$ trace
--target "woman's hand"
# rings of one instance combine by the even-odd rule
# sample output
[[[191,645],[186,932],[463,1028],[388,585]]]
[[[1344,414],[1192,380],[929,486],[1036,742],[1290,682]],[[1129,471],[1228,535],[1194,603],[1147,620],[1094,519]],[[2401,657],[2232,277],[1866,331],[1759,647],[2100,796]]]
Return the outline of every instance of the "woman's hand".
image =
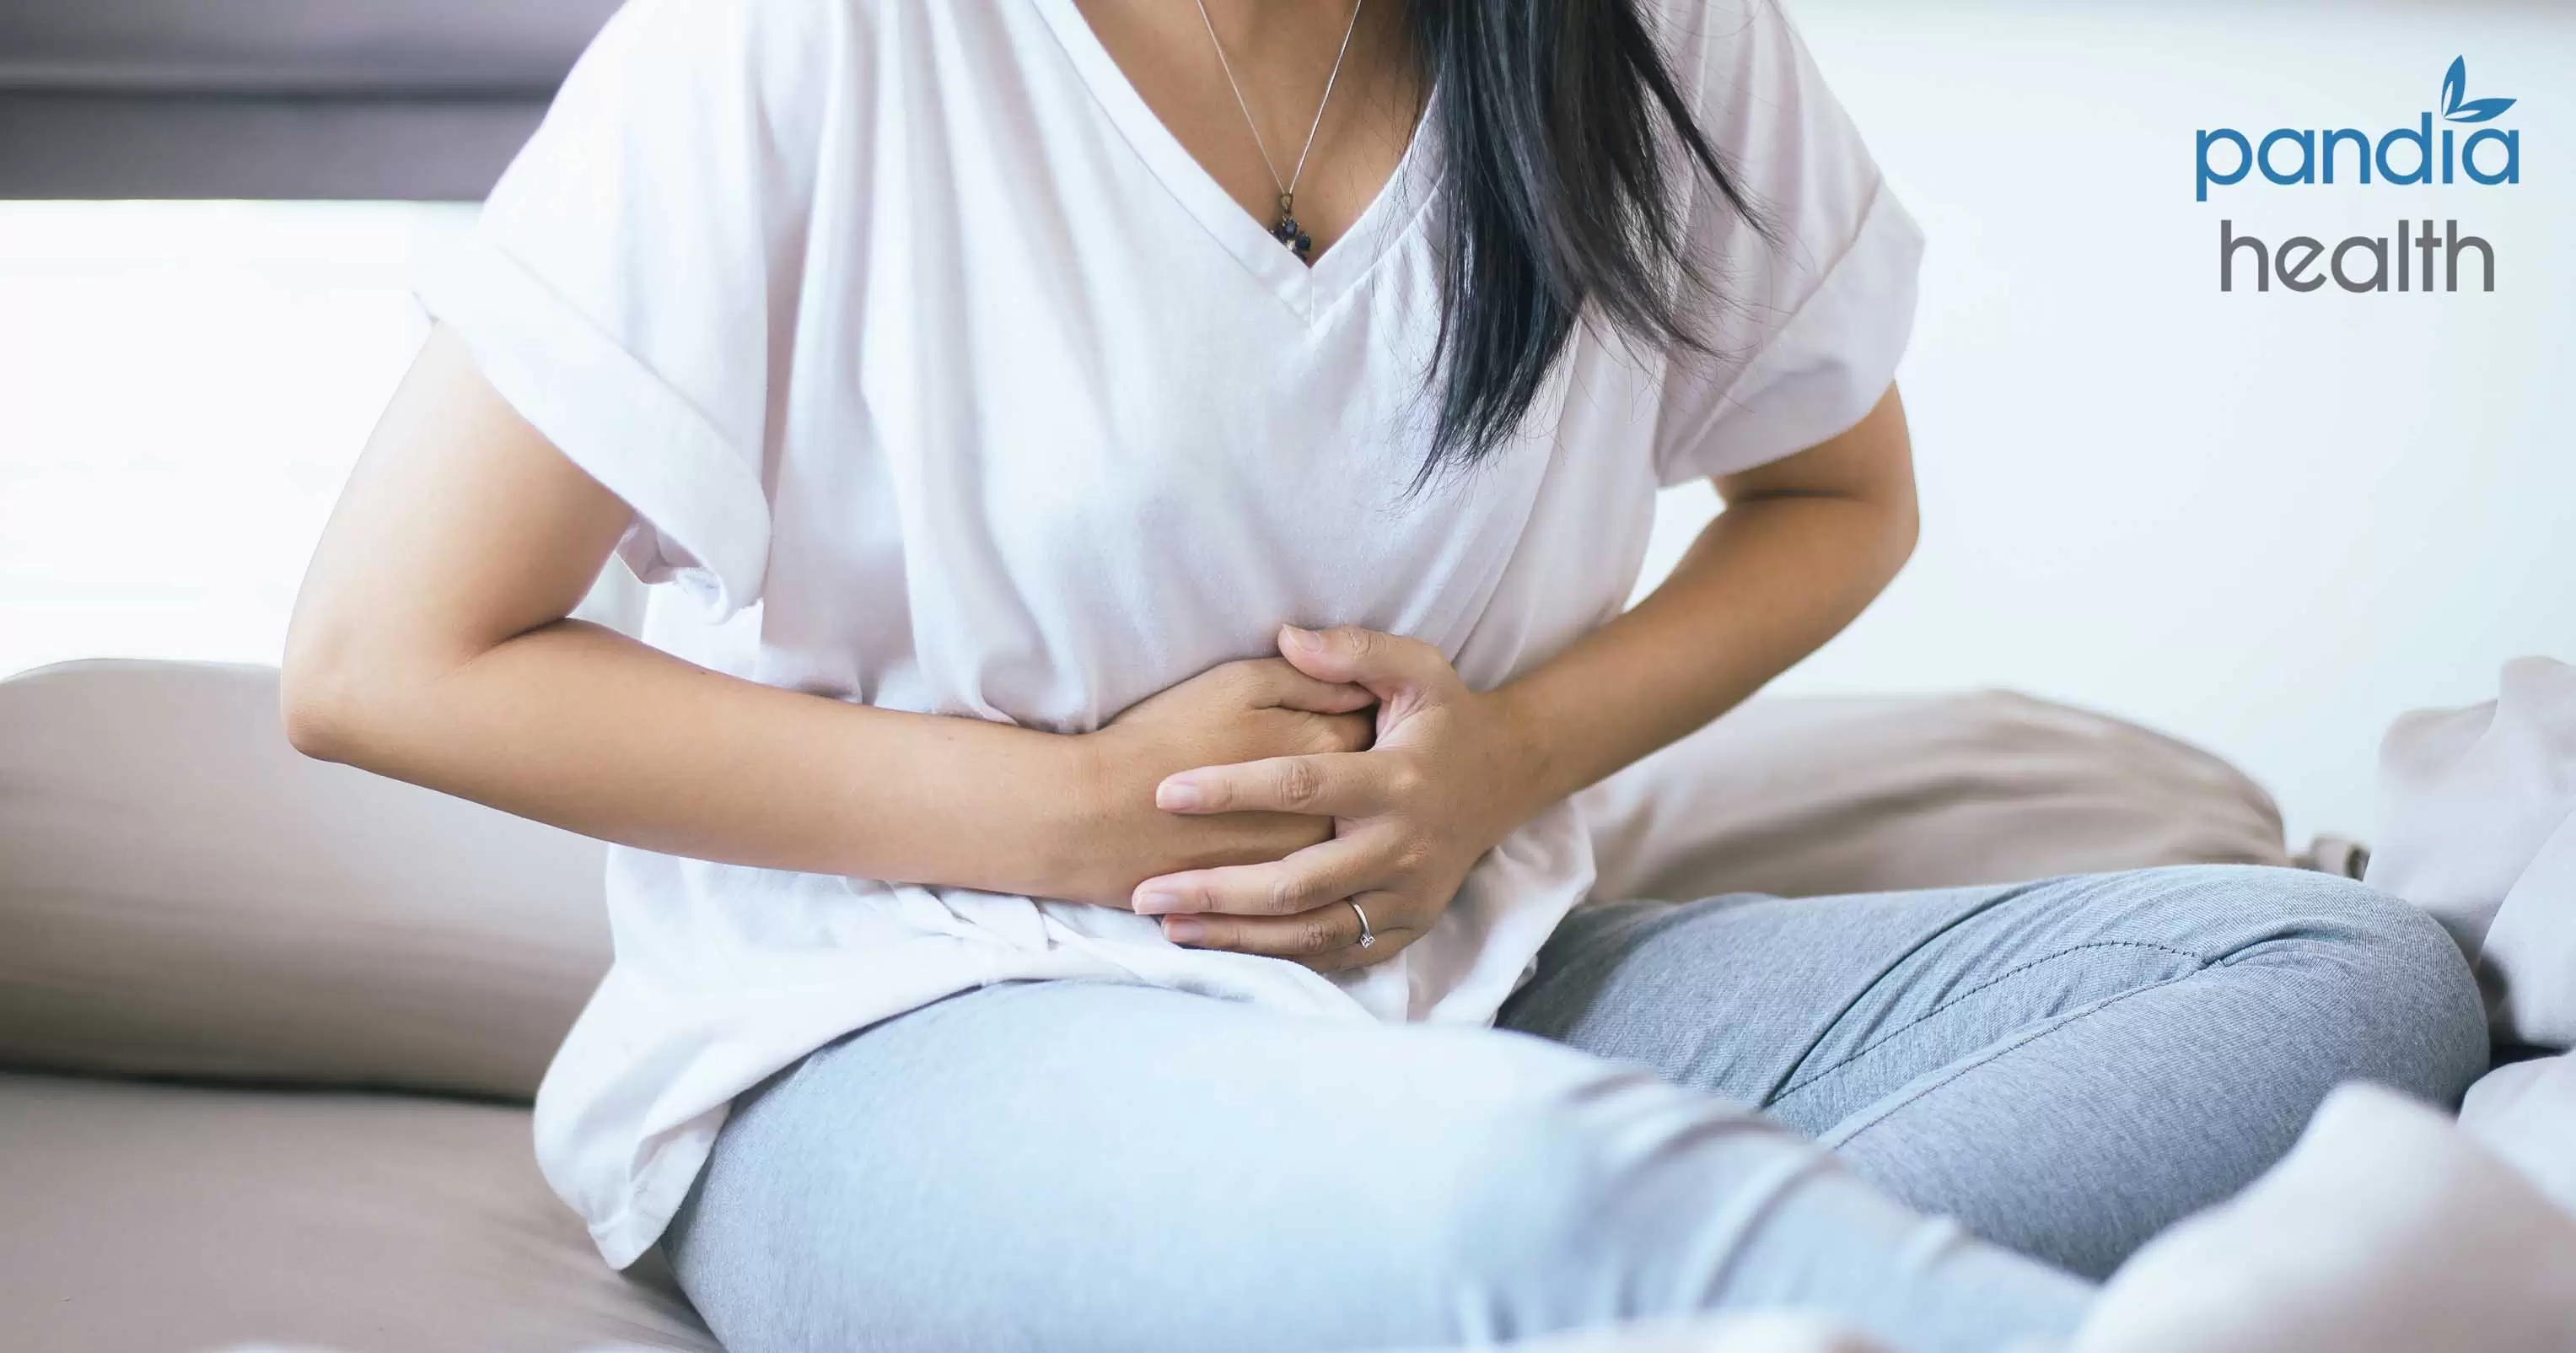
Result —
[[[1140,879],[1178,871],[1270,863],[1331,838],[1334,824],[1325,816],[1284,811],[1249,811],[1182,817],[1157,809],[1156,788],[1177,772],[1210,765],[1284,757],[1357,752],[1371,744],[1371,725],[1365,711],[1377,698],[1361,686],[1316,678],[1279,659],[1255,659],[1222,665],[1140,701],[1098,731],[1078,739],[1084,752],[1081,790],[1088,804],[1076,842],[1070,842],[1063,897],[1125,909]]]
[[[1415,640],[1349,627],[1319,634],[1290,627],[1281,631],[1281,653],[1300,672],[1318,681],[1362,687],[1379,702],[1372,749],[1304,753],[1187,770],[1163,780],[1154,801],[1167,812],[1187,816],[1257,812],[1323,815],[1332,819],[1333,837],[1280,860],[1169,873],[1145,881],[1134,891],[1134,911],[1165,916],[1165,935],[1183,945],[1291,958],[1323,972],[1381,961],[1426,933],[1443,913],[1476,860],[1546,804],[1541,754],[1507,696],[1471,691],[1437,649]],[[1365,911],[1376,942],[1364,947],[1355,904]]]

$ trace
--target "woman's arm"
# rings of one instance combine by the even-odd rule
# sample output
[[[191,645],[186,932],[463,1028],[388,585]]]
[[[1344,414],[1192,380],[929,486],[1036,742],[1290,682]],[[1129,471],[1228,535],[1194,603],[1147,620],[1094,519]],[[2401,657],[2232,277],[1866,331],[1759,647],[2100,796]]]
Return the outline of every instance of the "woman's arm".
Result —
[[[1857,618],[1900,572],[1916,545],[1919,521],[1909,435],[1899,393],[1892,387],[1873,411],[1847,433],[1807,451],[1715,482],[1726,509],[1705,529],[1666,580],[1634,608],[1498,693],[1514,706],[1533,755],[1532,810],[1571,795],[1707,724],[1823,645]]]
[[[1270,809],[1332,814],[1337,838],[1274,863],[1180,872],[1140,884],[1135,909],[1168,916],[1166,932],[1179,943],[1292,957],[1326,970],[1382,960],[1436,923],[1475,860],[1532,815],[1714,719],[1842,630],[1887,586],[1911,554],[1918,528],[1910,445],[1900,399],[1894,389],[1853,429],[1808,451],[1716,482],[1728,508],[1702,534],[1669,578],[1635,608],[1494,692],[1471,692],[1437,651],[1414,640],[1364,631],[1283,632],[1282,655],[1311,676],[1365,686],[1381,699],[1376,745],[1364,753],[1295,757],[1191,771],[1164,782],[1158,801],[1178,814]],[[1365,908],[1380,942],[1362,950],[1352,898]]]
[[[1366,694],[1301,677],[1281,663],[1237,664],[1164,693],[1100,735],[1068,737],[976,720],[883,711],[712,673],[612,632],[565,619],[591,586],[632,517],[627,507],[548,444],[479,375],[461,341],[435,333],[390,406],[333,515],[299,596],[284,663],[283,715],[293,745],[313,756],[352,764],[604,839],[721,862],[1121,903],[1137,878],[1190,856],[1274,859],[1329,832],[1324,821],[1247,813],[1194,838],[1164,833],[1149,800],[1155,781],[1221,745],[1270,744],[1273,753],[1365,745],[1365,724],[1295,712],[1347,713],[1367,703]]]

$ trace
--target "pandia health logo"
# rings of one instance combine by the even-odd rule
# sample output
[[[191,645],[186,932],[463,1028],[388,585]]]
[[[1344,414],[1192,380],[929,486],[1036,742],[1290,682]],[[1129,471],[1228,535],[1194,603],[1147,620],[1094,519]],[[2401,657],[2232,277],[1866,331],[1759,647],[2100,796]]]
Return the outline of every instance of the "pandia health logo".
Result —
[[[2197,200],[2206,203],[2214,190],[2237,190],[2259,174],[2260,184],[2280,187],[2459,186],[2494,190],[2521,184],[2520,130],[2493,125],[2516,105],[2515,98],[2468,98],[2469,65],[2463,56],[2452,63],[2441,87],[2441,115],[2424,111],[2414,125],[2397,127],[2375,137],[2360,129],[2276,129],[2256,140],[2240,130],[2225,127],[2197,132]],[[2399,221],[2391,237],[2355,236],[2332,247],[2304,234],[2283,241],[2275,248],[2256,236],[2237,234],[2230,218],[2220,228],[2220,290],[2235,291],[2241,265],[2259,291],[2270,292],[2275,276],[2291,292],[2314,292],[2331,280],[2346,292],[2459,290],[2464,258],[2483,273],[2483,291],[2495,291],[2497,260],[2489,241],[2461,233],[2459,221]]]

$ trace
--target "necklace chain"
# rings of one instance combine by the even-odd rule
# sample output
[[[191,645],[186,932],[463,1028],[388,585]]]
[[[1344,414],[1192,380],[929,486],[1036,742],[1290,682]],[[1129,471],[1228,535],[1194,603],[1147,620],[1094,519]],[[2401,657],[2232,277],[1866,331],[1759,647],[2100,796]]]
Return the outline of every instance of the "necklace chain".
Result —
[[[1280,218],[1271,233],[1303,257],[1311,250],[1311,242],[1295,220],[1293,209],[1294,196],[1345,61],[1365,0],[1356,0],[1326,86],[1297,161],[1288,178],[1282,181],[1257,121],[1235,75],[1222,42],[1215,29],[1204,0],[1197,0],[1198,8],[1224,74],[1279,195]]]

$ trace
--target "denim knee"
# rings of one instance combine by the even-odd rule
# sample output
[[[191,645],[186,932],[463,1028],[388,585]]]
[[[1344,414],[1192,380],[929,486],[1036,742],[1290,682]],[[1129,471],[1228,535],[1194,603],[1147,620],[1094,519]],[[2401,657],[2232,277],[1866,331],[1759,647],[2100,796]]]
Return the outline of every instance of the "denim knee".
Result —
[[[2271,937],[2296,945],[2304,960],[2319,967],[2320,1008],[2313,1012],[2322,1052],[2349,1062],[2354,1078],[2379,1081],[2436,1103],[2453,1106],[2489,1061],[2485,1004],[2469,964],[2445,928],[2415,906],[2353,880],[2309,871],[2251,866],[2219,866],[2208,870],[2229,892],[2268,913]]]

